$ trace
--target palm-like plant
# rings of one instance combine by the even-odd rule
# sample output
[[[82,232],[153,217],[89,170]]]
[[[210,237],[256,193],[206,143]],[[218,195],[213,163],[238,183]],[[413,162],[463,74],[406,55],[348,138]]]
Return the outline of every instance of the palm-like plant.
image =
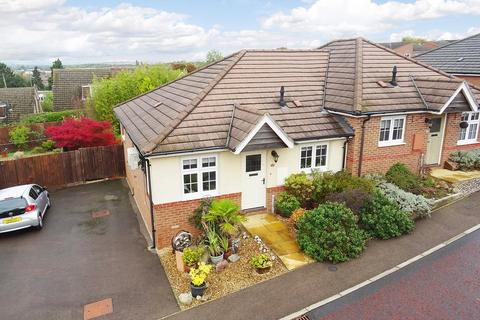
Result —
[[[214,229],[207,230],[208,249],[211,256],[219,256],[223,254],[220,239],[218,235]]]
[[[245,217],[239,213],[239,208],[237,204],[230,200],[213,200],[210,210],[201,218],[210,224],[211,224],[220,229],[218,230],[227,235],[235,235],[238,231],[238,226],[240,222],[245,221]]]

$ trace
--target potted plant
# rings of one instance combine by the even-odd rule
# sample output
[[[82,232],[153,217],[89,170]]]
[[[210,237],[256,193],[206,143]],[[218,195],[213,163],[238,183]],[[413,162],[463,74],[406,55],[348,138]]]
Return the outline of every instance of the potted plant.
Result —
[[[231,255],[229,239],[227,236],[219,236],[219,239],[220,245],[224,253],[224,258],[226,259]]]
[[[205,248],[200,246],[196,247],[188,247],[184,249],[182,258],[185,266],[185,272],[189,272],[190,268],[196,268],[198,264],[205,253]]]
[[[220,263],[223,259],[224,253],[221,246],[219,237],[217,233],[216,233],[214,229],[210,229],[207,231],[208,249],[212,263],[216,264]]]
[[[250,262],[251,266],[255,269],[258,274],[264,274],[270,271],[271,268],[273,264],[272,260],[265,254],[257,254],[251,258]]]
[[[206,279],[211,270],[212,265],[208,265],[203,262],[200,262],[197,268],[191,268],[189,274],[191,281],[191,293],[193,297],[203,296],[204,292],[206,288]]]

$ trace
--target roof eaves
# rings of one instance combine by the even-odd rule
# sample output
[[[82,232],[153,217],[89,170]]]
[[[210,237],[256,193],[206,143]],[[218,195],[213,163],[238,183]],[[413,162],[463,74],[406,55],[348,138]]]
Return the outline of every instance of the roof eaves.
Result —
[[[202,90],[189,104],[179,115],[177,118],[173,119],[172,123],[167,127],[152,141],[143,148],[143,152],[149,153],[153,151],[179,124],[183,121],[208,94],[218,83],[238,62],[245,54],[247,50],[243,50],[236,54],[235,59],[221,72],[211,81],[209,85]]]

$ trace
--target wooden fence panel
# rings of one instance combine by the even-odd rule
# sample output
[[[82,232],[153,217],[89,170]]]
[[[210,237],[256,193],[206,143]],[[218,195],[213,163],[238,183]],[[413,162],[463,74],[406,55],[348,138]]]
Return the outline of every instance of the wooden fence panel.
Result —
[[[73,184],[84,183],[85,181],[125,176],[123,145],[115,145],[102,147],[84,148],[74,151],[25,158],[0,162],[0,188],[3,188],[19,184],[36,183],[49,187],[59,187]]]

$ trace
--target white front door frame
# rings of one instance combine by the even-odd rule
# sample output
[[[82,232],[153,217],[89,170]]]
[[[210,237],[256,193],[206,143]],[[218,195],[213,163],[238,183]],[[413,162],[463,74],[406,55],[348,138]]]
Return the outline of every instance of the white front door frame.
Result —
[[[439,165],[442,157],[444,140],[446,123],[447,121],[447,115],[446,113],[441,116],[431,118],[434,119],[440,119],[441,123],[440,124],[440,128],[438,132],[430,132],[430,127],[427,135],[427,147],[425,157],[425,165]],[[429,152],[435,152],[434,146],[432,146],[432,143],[436,143],[439,144],[438,149],[438,154],[433,154],[429,155]],[[435,159],[433,161],[429,161],[429,158]]]
[[[242,189],[241,206],[243,210],[266,207],[266,150],[258,150],[260,151],[243,152],[241,153],[242,161],[242,179],[241,183]],[[247,172],[247,156],[250,162],[253,160],[255,155],[260,155],[260,166],[259,170],[251,170]]]

